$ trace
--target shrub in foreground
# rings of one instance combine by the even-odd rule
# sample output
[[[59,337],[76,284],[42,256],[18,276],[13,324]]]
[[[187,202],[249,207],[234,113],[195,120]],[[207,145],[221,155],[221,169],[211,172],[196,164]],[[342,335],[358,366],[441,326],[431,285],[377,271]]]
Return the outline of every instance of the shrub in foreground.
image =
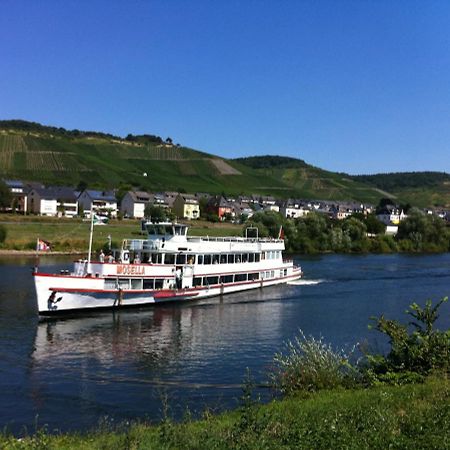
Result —
[[[307,338],[300,329],[299,335],[286,343],[286,352],[275,354],[273,367],[269,375],[274,388],[284,394],[290,394],[300,391],[313,391],[341,386],[347,387],[356,385],[360,376],[358,369],[350,362],[350,357],[342,350],[335,350],[330,345],[323,342],[322,338],[316,339],[311,336]]]
[[[368,374],[375,380],[385,381],[392,380],[402,381],[411,378],[413,382],[433,371],[450,372],[450,330],[442,331],[435,328],[435,323],[439,316],[438,310],[448,299],[443,297],[434,307],[429,299],[423,308],[414,302],[406,312],[414,320],[405,325],[395,320],[389,320],[383,316],[371,319],[376,323],[371,327],[389,337],[391,349],[386,356],[378,354],[366,354],[369,366]]]

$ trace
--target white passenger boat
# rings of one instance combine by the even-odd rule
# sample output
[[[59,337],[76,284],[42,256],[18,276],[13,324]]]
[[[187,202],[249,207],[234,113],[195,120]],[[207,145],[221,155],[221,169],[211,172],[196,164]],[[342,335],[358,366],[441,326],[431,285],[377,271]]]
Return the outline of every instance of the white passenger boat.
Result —
[[[121,249],[98,261],[91,260],[91,246],[86,260],[75,261],[73,272],[63,271],[57,274],[42,273],[37,269],[34,274],[39,314],[46,315],[91,309],[139,306],[171,301],[183,301],[215,296],[289,282],[301,278],[301,268],[294,265],[292,260],[283,259],[284,239],[245,237],[191,237],[187,235],[188,225],[174,223],[155,223],[147,222],[142,225],[148,235],[147,239],[124,240]]]

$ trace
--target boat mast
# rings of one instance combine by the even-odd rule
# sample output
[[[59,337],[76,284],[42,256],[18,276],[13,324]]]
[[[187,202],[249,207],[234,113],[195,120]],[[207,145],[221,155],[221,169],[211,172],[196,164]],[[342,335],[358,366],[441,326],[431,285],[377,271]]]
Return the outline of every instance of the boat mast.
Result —
[[[93,232],[94,216],[93,209],[91,205],[91,211],[90,216],[91,216],[90,235],[89,242],[88,259],[87,264],[88,262],[88,273],[90,269],[91,257],[92,248],[93,236]]]

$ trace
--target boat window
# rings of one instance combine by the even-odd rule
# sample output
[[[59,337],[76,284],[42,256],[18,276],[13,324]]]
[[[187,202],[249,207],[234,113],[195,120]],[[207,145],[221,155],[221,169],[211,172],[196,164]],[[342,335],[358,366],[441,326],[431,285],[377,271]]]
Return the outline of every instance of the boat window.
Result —
[[[260,260],[260,255],[261,254],[257,253],[255,255],[255,262],[259,262]]]
[[[144,279],[143,282],[143,289],[154,289],[154,279]]]
[[[186,234],[186,230],[187,228],[183,226],[175,226],[175,235],[180,235],[182,236]]]
[[[249,273],[248,275],[248,279],[249,281],[254,280],[258,280],[259,278],[259,273]]]
[[[115,289],[117,288],[116,279],[105,279],[104,289]]]
[[[255,254],[251,253],[249,255],[249,262],[254,262]]]
[[[228,263],[230,264],[234,263],[234,256],[236,255],[232,254],[228,254]]]
[[[197,258],[197,263],[199,264],[203,264],[203,255],[198,255]]]
[[[210,276],[208,277],[204,277],[204,284],[209,285],[219,284],[218,283],[219,276]]]
[[[248,254],[244,253],[243,255],[242,253],[242,262],[246,263],[247,261],[248,263]]]
[[[211,264],[212,260],[212,255],[210,255],[206,254],[205,256],[204,254],[204,264],[207,265]]]
[[[235,263],[240,263],[241,261],[241,256],[240,254],[236,254],[235,257]]]
[[[140,290],[142,289],[142,279],[131,279],[131,289]]]
[[[160,235],[164,235],[165,233],[165,227],[160,225],[154,225],[155,233],[155,234]]]
[[[175,254],[166,253],[164,259],[164,264],[168,264],[167,265],[171,264],[175,264]]]
[[[243,274],[235,274],[235,279],[234,277],[235,282],[237,282],[246,281],[247,279],[247,274],[245,273]]]
[[[195,255],[187,255],[187,264],[194,264],[195,262]]]
[[[154,264],[161,264],[162,262],[162,254],[160,253],[153,253],[149,255],[149,262],[153,263]]]
[[[118,282],[119,288],[122,289],[129,289],[129,284],[130,280],[128,279],[119,279]]]
[[[186,264],[186,255],[184,254],[180,254],[176,255],[176,264]]]
[[[147,225],[147,231],[149,235],[155,235],[157,234],[156,231],[155,227],[152,225]]]
[[[275,271],[271,271],[270,274],[270,275],[272,279],[275,275]]]
[[[200,277],[194,277],[193,281],[193,285],[194,287],[201,286],[202,282],[202,278]]]
[[[155,289],[162,289],[163,287],[163,281],[165,280],[161,279],[155,279]]]
[[[225,254],[221,254],[220,257],[220,263],[222,264],[226,264],[227,262],[227,255]]]
[[[213,257],[213,264],[217,264],[219,263],[220,255],[216,254],[214,254]]]
[[[164,227],[164,231],[166,235],[173,235],[173,227],[170,225]]]
[[[220,282],[223,283],[232,283],[233,281],[233,275],[224,275],[226,276],[221,276],[220,278]]]

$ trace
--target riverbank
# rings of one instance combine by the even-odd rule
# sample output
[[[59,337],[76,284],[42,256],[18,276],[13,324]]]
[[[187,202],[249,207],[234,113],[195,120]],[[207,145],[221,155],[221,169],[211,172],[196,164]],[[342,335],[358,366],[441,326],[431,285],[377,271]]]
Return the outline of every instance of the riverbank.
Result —
[[[35,216],[2,215],[0,222],[6,229],[6,240],[0,247],[2,254],[34,255],[38,238],[44,240],[50,244],[52,250],[49,254],[86,254],[89,243],[90,222],[76,218],[72,219],[62,218],[47,218]],[[110,240],[113,247],[119,247],[124,239],[135,239],[144,238],[140,231],[140,220],[127,220],[111,220],[108,224],[94,227],[93,242],[93,252],[108,247]],[[233,236],[242,234],[242,225],[226,223],[214,223],[203,221],[193,221],[189,223],[191,235],[208,236]],[[39,254],[47,254],[46,251]]]
[[[0,437],[0,448],[27,449],[35,448],[58,449],[138,448],[153,449],[195,449],[206,448],[225,449],[236,448],[259,449],[285,448],[310,449],[346,448],[352,449],[419,448],[450,449],[450,381],[446,378],[429,379],[423,384],[414,384],[402,386],[381,386],[365,389],[321,391],[283,400],[277,400],[265,405],[257,404],[244,398],[239,409],[216,416],[206,411],[202,420],[194,421],[188,418],[181,423],[174,423],[168,417],[159,425],[147,425],[142,423],[118,425],[115,430],[104,426],[95,431],[84,434],[49,434],[45,428],[38,430],[35,436],[18,439],[4,434]]]

